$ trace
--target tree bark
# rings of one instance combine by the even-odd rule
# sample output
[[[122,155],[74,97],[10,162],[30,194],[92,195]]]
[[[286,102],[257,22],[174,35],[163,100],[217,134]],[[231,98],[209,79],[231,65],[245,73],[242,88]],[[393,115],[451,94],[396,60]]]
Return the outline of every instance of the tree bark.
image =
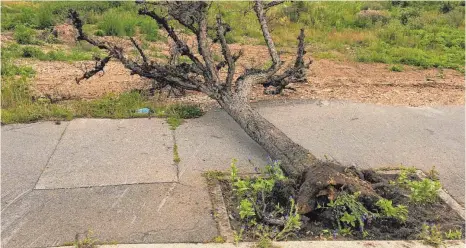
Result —
[[[221,106],[242,128],[249,136],[268,152],[268,153],[273,159],[281,161],[281,166],[287,175],[298,182],[302,180],[302,177],[311,164],[317,160],[309,151],[289,138],[289,137],[263,117],[246,102],[234,96],[228,95],[222,97],[218,101]]]

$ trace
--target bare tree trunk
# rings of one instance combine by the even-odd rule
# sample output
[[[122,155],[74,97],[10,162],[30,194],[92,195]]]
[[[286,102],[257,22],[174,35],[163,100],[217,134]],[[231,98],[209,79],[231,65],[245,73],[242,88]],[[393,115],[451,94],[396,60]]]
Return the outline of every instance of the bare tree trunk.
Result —
[[[317,160],[309,151],[293,141],[289,137],[267,120],[251,107],[249,103],[234,97],[225,96],[218,100],[219,103],[222,107],[242,128],[249,136],[268,152],[268,153],[273,159],[281,161],[281,166],[286,174],[290,177],[296,180],[300,180],[310,164]]]

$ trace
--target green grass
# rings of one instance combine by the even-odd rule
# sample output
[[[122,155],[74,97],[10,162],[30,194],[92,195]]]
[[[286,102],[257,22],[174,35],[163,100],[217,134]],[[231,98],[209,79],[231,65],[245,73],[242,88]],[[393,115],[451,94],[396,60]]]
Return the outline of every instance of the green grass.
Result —
[[[311,52],[318,58],[341,60],[351,60],[363,62],[378,62],[390,64],[411,65],[426,68],[434,67],[449,68],[464,71],[465,53],[465,33],[464,2],[399,2],[395,1],[375,2],[302,2],[289,2],[268,10],[269,24],[275,42],[278,47],[296,46],[296,38],[300,28],[305,28],[306,40],[312,47]],[[22,29],[19,40],[24,43],[35,42],[29,38],[29,31],[23,33],[24,27],[37,29],[49,27],[53,24],[63,23],[66,18],[66,13],[69,8],[75,8],[80,12],[85,23],[84,28],[100,35],[131,36],[140,32],[146,40],[153,41],[164,38],[158,35],[158,27],[151,19],[137,15],[138,6],[131,2],[45,2],[13,5],[6,4],[2,9],[2,29],[14,30],[17,25]],[[215,14],[221,14],[225,22],[230,24],[232,31],[227,34],[226,38],[229,43],[256,44],[264,44],[257,18],[252,10],[253,2],[213,2],[209,10],[209,21],[211,26],[215,25]],[[183,32],[190,33],[184,28],[174,25]],[[209,35],[214,36],[213,31]]]
[[[26,77],[20,77],[22,78],[2,76],[1,101],[2,106],[1,119],[4,124],[33,122],[41,120],[70,120],[74,118],[143,118],[147,118],[149,114],[140,114],[136,112],[138,109],[146,107],[152,110],[152,116],[177,120],[174,124],[180,125],[182,119],[200,117],[202,112],[197,106],[177,104],[167,105],[154,100],[137,92],[129,92],[118,95],[114,94],[109,94],[99,99],[89,101],[79,100],[66,101],[55,103],[51,103],[49,99],[45,98],[34,99],[31,92],[29,82]]]
[[[335,52],[344,56],[348,59],[363,62],[378,62],[392,64],[401,64],[417,66],[426,68],[433,67],[451,68],[463,71],[465,57],[464,52],[465,44],[464,19],[465,7],[459,2],[449,2],[447,7],[445,2],[408,2],[401,4],[386,2],[301,2],[287,3],[279,7],[269,10],[268,16],[274,16],[268,23],[277,46],[287,47],[296,45],[296,37],[301,27],[305,27],[306,41],[312,45],[311,52],[321,58],[341,60],[342,56],[336,56]],[[220,13],[226,22],[231,24],[233,31],[227,34],[232,41],[245,44],[263,44],[263,39],[253,11],[251,11],[251,3],[245,2],[214,2],[210,9],[211,17],[213,23],[215,14]]]
[[[79,61],[92,60],[94,55],[99,56],[103,53],[95,48],[89,48],[78,45],[69,51],[57,50],[51,50],[47,52],[42,51],[41,46],[21,46],[17,44],[12,44],[8,46],[2,47],[2,59],[8,59],[12,60],[16,58],[30,58],[37,59],[43,61]]]

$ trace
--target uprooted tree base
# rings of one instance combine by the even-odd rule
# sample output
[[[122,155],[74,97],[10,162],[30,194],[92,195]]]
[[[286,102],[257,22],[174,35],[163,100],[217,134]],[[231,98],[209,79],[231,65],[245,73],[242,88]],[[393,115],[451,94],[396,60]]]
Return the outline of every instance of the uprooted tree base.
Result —
[[[300,229],[290,233],[286,240],[416,240],[428,238],[437,235],[441,235],[441,242],[446,239],[464,239],[465,222],[449,205],[439,199],[429,203],[414,203],[408,196],[410,190],[390,183],[396,180],[397,175],[391,174],[380,174],[372,170],[359,171],[352,166],[339,172],[346,175],[341,178],[329,183],[335,187],[323,188],[315,199],[316,209],[300,217],[301,223]],[[351,195],[359,189],[344,186],[336,183],[340,180],[360,180],[361,177],[367,190],[379,197],[392,201],[394,206],[402,205],[407,206],[407,217],[405,221],[382,216],[365,219],[363,228],[357,224],[353,227],[349,225],[344,225],[337,217],[333,208],[328,207],[329,203],[344,194]],[[241,241],[254,241],[260,239],[264,234],[264,229],[271,234],[279,232],[284,225],[259,220],[253,227],[248,226],[240,216],[240,203],[231,180],[226,177],[218,177],[214,179],[220,184],[232,227],[236,234],[241,233]],[[276,184],[273,189],[271,198],[267,199],[268,204],[267,209],[272,209],[278,205],[288,208],[290,204],[290,200],[299,190],[299,185],[290,182]],[[355,198],[368,210],[375,213],[380,211],[375,198],[361,195]],[[447,232],[460,232],[459,237],[445,237]],[[329,162],[326,166],[335,166],[335,163]],[[414,180],[421,180],[415,176],[410,177]],[[321,174],[326,175],[327,171],[323,170]],[[333,193],[328,193],[330,188]],[[258,225],[262,226],[259,231]],[[427,231],[422,229],[428,227]]]
[[[274,1],[264,2],[256,0],[253,9],[257,17],[271,60],[270,66],[266,69],[254,68],[245,68],[240,76],[236,76],[237,69],[236,62],[242,53],[232,54],[225,37],[231,29],[229,25],[223,21],[220,12],[213,23],[207,16],[211,3],[203,2],[166,2],[136,1],[141,5],[138,14],[146,16],[163,28],[173,42],[178,55],[190,62],[162,64],[150,59],[135,39],[129,38],[140,58],[136,59],[128,56],[123,48],[116,44],[88,36],[83,30],[83,23],[76,11],[70,9],[70,18],[77,31],[77,39],[88,43],[106,52],[107,56],[96,61],[94,68],[84,73],[82,77],[76,78],[76,83],[89,78],[104,70],[110,60],[118,60],[133,74],[152,79],[157,88],[168,87],[182,91],[187,90],[202,92],[218,102],[223,109],[234,119],[251,138],[264,148],[273,159],[281,161],[280,167],[289,179],[294,189],[292,196],[296,196],[297,212],[301,214],[316,213],[319,199],[325,197],[331,200],[344,192],[351,194],[360,192],[360,198],[373,203],[381,198],[374,186],[367,181],[367,176],[353,168],[347,168],[335,163],[320,161],[309,151],[292,140],[250,106],[249,101],[253,85],[263,85],[265,94],[278,94],[291,82],[297,83],[306,81],[306,72],[312,62],[311,58],[306,58],[304,29],[302,29],[298,37],[296,59],[286,69],[277,51],[267,24],[267,10],[285,1]],[[190,46],[180,38],[172,23],[176,22],[196,37],[197,44]],[[218,43],[221,47],[223,58],[220,62],[214,61],[212,50],[213,43]]]

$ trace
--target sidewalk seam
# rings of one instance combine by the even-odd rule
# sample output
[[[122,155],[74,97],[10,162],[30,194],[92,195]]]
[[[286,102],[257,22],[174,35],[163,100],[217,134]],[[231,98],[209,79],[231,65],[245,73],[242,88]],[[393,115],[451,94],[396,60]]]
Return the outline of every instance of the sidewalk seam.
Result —
[[[39,181],[45,170],[49,164],[51,159],[55,153],[67,129],[71,123],[72,122],[68,122],[66,126],[62,132],[52,152],[48,158],[45,164],[45,165],[42,170],[34,186],[31,191],[35,190]]]

